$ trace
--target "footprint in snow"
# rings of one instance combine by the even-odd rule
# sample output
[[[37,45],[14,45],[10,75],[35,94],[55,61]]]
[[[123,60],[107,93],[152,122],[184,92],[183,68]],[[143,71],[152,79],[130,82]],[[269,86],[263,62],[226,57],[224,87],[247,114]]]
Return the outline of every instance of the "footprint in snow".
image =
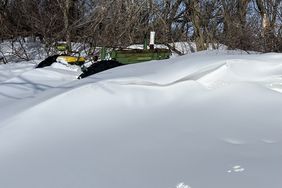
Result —
[[[269,144],[273,144],[277,143],[277,141],[270,139],[262,139],[261,141],[264,143]]]
[[[183,182],[178,184],[177,184],[176,188],[192,188],[190,186],[185,184]]]
[[[224,139],[223,140],[223,141],[229,144],[236,145],[242,145],[247,143],[243,140],[230,138],[226,138]]]
[[[232,169],[231,169],[226,172],[231,173],[233,172],[234,173],[239,173],[245,171],[245,169],[239,165],[235,165],[237,166],[233,166]]]

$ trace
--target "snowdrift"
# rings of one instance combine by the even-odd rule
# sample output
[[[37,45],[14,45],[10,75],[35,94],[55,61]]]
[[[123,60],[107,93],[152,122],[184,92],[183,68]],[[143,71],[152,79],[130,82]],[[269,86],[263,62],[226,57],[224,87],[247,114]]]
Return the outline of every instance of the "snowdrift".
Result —
[[[19,74],[8,75],[4,73],[6,69],[1,64],[0,102],[1,106],[0,133],[0,187],[11,188],[48,188],[52,187],[75,188],[79,187],[88,188],[98,187],[103,188],[113,187],[118,188],[174,188],[206,188],[210,187],[223,188],[250,188],[281,187],[282,155],[281,147],[282,143],[282,54],[251,55],[228,51],[212,51],[197,53],[162,61],[155,61],[119,67],[94,75],[82,80],[75,79],[79,73],[51,67],[36,71],[30,66],[18,65],[9,65],[11,70],[20,69]]]

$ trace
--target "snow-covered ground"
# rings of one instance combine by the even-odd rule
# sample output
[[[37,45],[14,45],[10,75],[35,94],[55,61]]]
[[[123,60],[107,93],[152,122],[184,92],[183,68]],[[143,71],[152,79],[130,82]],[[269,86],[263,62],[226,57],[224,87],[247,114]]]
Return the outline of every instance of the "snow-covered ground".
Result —
[[[282,54],[245,54],[232,51],[210,51],[196,53],[166,60],[127,65],[106,71],[81,80],[76,80],[78,72],[49,67],[42,69],[34,69],[34,63],[25,62],[14,64],[0,65],[0,188],[7,188],[177,188],[282,188],[282,158]]]

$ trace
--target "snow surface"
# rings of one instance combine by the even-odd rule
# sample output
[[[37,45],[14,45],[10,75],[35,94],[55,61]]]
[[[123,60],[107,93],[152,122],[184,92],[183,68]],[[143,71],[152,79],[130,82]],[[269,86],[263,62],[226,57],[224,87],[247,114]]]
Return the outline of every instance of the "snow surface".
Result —
[[[55,67],[49,67],[42,69],[34,69],[34,64],[28,62],[0,65],[0,187],[9,188],[159,188],[282,188],[282,158],[282,54],[246,54],[233,51],[206,51],[161,61],[154,61],[120,67],[103,72],[81,80],[75,80],[80,71],[66,70]]]

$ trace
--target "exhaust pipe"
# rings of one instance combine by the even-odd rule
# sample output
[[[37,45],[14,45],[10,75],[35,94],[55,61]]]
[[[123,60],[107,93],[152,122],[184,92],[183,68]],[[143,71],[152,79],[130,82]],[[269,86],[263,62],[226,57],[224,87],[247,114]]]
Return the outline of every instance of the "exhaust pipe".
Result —
[[[150,43],[149,44],[150,50],[153,50],[154,49],[155,39],[155,31],[151,31],[150,34]]]

